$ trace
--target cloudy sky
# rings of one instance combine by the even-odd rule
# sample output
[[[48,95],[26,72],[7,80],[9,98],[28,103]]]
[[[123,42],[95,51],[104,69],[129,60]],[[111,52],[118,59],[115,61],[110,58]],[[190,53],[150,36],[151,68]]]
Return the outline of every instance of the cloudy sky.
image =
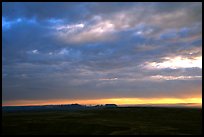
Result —
[[[41,3],[8,3],[2,3],[2,55],[3,105],[33,104],[52,103],[66,103],[75,101],[102,100],[96,103],[107,103],[103,101],[111,98],[113,103],[127,104],[131,100],[133,104],[140,100],[140,103],[146,103],[151,99],[179,99],[181,103],[193,103],[188,100],[201,101],[202,91],[202,3],[82,3]]]

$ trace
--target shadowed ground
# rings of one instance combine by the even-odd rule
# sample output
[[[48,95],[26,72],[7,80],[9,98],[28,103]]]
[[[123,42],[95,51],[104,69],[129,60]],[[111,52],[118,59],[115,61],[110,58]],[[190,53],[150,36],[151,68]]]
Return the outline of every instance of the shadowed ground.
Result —
[[[60,134],[103,134],[118,135],[122,134],[127,135],[150,134],[202,134],[202,109],[196,108],[170,108],[148,107],[119,107],[117,108],[107,108],[91,110],[65,111],[43,111],[13,112],[3,112],[2,121],[3,129],[3,134]]]

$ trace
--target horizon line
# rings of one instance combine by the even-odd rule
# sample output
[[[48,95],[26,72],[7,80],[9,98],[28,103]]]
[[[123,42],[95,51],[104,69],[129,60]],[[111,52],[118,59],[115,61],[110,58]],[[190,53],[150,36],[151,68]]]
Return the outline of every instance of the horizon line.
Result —
[[[70,99],[72,100],[67,99],[63,99],[39,100],[22,100],[4,101],[2,102],[2,106],[22,106],[47,105],[67,104],[80,104],[87,105],[112,104],[116,104],[121,106],[126,105],[153,105],[168,105],[183,104],[187,105],[188,104],[193,104],[202,105],[202,98],[200,97],[194,98],[196,97],[191,97],[187,98],[115,98],[97,99]]]
[[[149,107],[191,107],[202,108],[202,102],[201,104],[199,103],[180,103],[170,104],[172,103],[166,104],[152,104],[154,103],[150,104],[118,104],[112,103],[96,104],[88,104],[72,103],[68,103],[64,104],[47,104],[39,105],[41,104],[21,105],[2,105],[2,107],[22,107],[37,106],[51,106],[66,105],[70,105],[77,104],[83,106],[90,107],[100,105],[105,106],[103,105],[110,104],[114,104],[118,106],[119,107],[134,107],[140,106],[144,107],[142,106],[146,107],[144,106]]]

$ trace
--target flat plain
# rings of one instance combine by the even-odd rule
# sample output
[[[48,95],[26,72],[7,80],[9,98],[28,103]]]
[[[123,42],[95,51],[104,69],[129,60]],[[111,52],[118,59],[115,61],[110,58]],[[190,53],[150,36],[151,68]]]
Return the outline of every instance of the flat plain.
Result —
[[[81,135],[123,135],[193,135],[202,134],[202,108],[178,108],[156,107],[119,107],[115,108],[108,108],[87,110],[67,111],[69,110],[57,111],[31,111],[9,112],[2,112],[2,125],[3,135],[13,134],[14,135]]]

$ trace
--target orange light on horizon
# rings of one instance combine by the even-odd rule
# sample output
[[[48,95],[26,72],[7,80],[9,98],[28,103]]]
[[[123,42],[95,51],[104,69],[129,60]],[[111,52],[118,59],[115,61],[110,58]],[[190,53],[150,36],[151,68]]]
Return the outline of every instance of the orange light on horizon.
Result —
[[[165,105],[182,104],[197,104],[201,106],[202,106],[202,98],[110,98],[106,99],[99,99],[81,100],[64,100],[66,99],[58,100],[20,100],[3,102],[2,106],[16,106],[39,105],[48,105],[67,104],[73,104],[75,103],[85,105],[93,105],[104,104],[108,104],[127,105],[139,105],[143,104],[148,105],[154,104],[159,105],[167,104]]]

